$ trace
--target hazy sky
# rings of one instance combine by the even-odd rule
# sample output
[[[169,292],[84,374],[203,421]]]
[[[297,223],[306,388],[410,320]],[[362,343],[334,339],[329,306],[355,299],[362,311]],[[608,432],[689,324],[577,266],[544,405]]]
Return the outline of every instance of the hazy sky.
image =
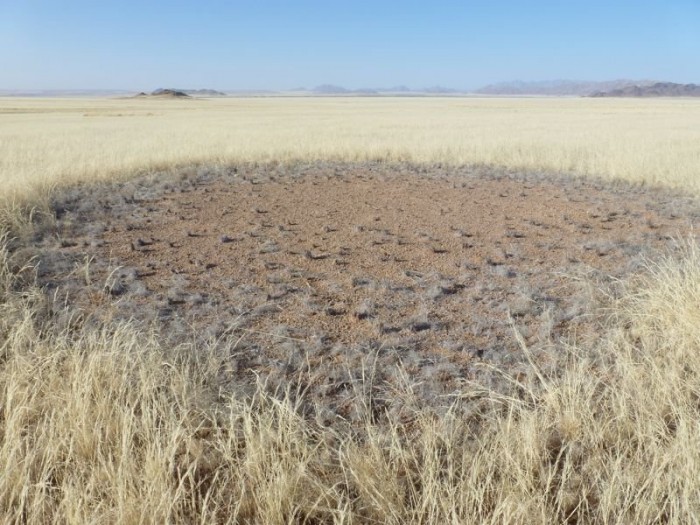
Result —
[[[621,78],[700,82],[700,0],[444,1],[260,0],[256,1],[40,0],[0,0],[0,89],[117,88],[143,90],[165,87],[233,89],[285,89],[329,83],[353,88],[404,85],[414,88],[438,85],[468,89],[501,80],[575,79],[598,80]]]

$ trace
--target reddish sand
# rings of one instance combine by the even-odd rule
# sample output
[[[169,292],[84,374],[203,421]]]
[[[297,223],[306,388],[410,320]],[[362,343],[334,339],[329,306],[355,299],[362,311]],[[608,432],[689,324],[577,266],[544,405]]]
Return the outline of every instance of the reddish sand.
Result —
[[[439,366],[446,382],[472,377],[475,363],[517,361],[518,348],[513,331],[516,326],[529,346],[547,348],[563,337],[594,337],[596,332],[588,283],[604,281],[606,276],[622,277],[638,266],[643,256],[672,248],[674,238],[688,236],[697,218],[688,202],[636,188],[610,188],[591,181],[465,173],[356,166],[319,166],[289,173],[252,169],[235,174],[154,178],[77,195],[62,211],[63,244],[54,250],[75,262],[92,256],[91,287],[70,286],[81,274],[44,270],[42,283],[68,293],[72,305],[88,313],[160,323],[166,336],[193,332],[199,336],[236,339],[243,367],[264,371],[291,366],[291,352],[307,364],[335,362],[351,368],[355,362],[345,354],[367,354],[368,349],[398,349],[398,358],[411,373]]]

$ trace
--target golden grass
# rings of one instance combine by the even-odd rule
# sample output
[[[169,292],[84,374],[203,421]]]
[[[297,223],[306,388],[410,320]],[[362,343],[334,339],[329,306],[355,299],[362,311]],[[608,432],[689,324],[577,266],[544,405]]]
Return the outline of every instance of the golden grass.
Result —
[[[170,167],[175,164],[259,162],[329,159],[349,161],[371,160],[455,164],[489,164],[515,169],[543,170],[605,176],[655,184],[700,189],[700,100],[684,99],[636,100],[614,99],[403,98],[254,98],[191,100],[117,99],[30,99],[0,98],[0,178],[3,182],[3,193],[31,191],[37,187]]]
[[[367,424],[353,436],[318,427],[302,418],[289,398],[279,400],[260,389],[248,400],[220,390],[217,373],[226,357],[206,348],[163,348],[154,337],[122,325],[60,332],[37,321],[44,300],[41,292],[18,282],[6,264],[6,248],[0,249],[0,521],[7,523],[388,523],[694,523],[700,511],[700,252],[691,242],[683,258],[658,262],[626,284],[622,299],[610,300],[605,336],[596,347],[556,350],[570,352],[569,364],[560,375],[516,386],[511,397],[493,396],[478,425],[453,413],[441,418],[417,409],[412,426]],[[2,220],[16,218],[24,199],[34,200],[38,188],[191,162],[310,160],[317,158],[403,160],[452,163],[485,163],[606,175],[697,190],[700,101],[434,99],[375,99],[171,101],[0,100],[0,168],[4,196],[18,199]]]

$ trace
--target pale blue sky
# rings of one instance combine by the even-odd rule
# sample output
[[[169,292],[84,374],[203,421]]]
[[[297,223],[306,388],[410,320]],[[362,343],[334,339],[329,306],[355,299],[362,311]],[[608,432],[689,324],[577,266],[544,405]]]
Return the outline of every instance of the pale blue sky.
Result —
[[[316,1],[170,1],[0,0],[0,89],[116,88],[142,90],[166,87],[232,89],[285,89],[329,83],[353,88],[404,85],[414,88],[438,85],[467,89],[498,81],[562,79],[601,80],[621,78],[663,80],[700,83],[700,0],[514,1]]]

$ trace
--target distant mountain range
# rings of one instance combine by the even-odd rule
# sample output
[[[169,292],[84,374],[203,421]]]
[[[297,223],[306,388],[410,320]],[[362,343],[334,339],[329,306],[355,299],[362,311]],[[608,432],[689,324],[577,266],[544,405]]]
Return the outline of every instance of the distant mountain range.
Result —
[[[393,94],[446,94],[467,93],[466,91],[437,86],[429,87],[421,89],[412,89],[403,85],[386,88],[371,88],[349,89],[341,86],[329,84],[322,84],[310,90],[303,88],[299,88],[294,91],[305,92],[320,95],[370,95]]]
[[[593,96],[597,97],[610,96],[624,97],[681,96],[698,96],[700,86],[693,84],[679,84],[649,80],[639,80],[620,79],[608,81],[587,81],[565,80],[531,81],[533,82],[513,81],[488,85],[473,91],[467,91],[437,86],[420,89],[413,89],[406,87],[348,89],[339,85],[323,84],[312,89],[298,88],[293,92],[321,95],[371,96],[376,95],[439,95],[466,94],[514,96]]]
[[[514,81],[491,84],[472,91],[462,90],[439,86],[415,89],[402,85],[385,88],[371,88],[349,89],[339,85],[323,84],[310,89],[302,87],[282,91],[264,90],[227,90],[226,92],[212,89],[189,89],[159,88],[149,93],[142,92],[135,96],[144,97],[191,97],[262,96],[432,96],[468,95],[501,96],[580,96],[603,97],[655,97],[700,96],[700,85],[640,80],[620,79],[602,82],[567,80],[530,81]],[[83,97],[88,96],[102,97],[130,95],[134,93],[123,90],[98,90],[76,89],[74,90],[0,90],[0,96],[47,97]]]
[[[650,85],[633,85],[607,91],[598,91],[591,94],[590,97],[700,97],[700,85],[692,84],[682,84],[666,82],[658,82]]]
[[[599,82],[591,81],[563,80],[533,81],[529,82],[521,81],[515,81],[505,82],[488,85],[474,91],[474,93],[488,95],[523,95],[572,96],[585,96],[600,92],[605,92],[635,86],[646,86],[656,83],[650,80],[643,80],[639,81],[623,79]]]

